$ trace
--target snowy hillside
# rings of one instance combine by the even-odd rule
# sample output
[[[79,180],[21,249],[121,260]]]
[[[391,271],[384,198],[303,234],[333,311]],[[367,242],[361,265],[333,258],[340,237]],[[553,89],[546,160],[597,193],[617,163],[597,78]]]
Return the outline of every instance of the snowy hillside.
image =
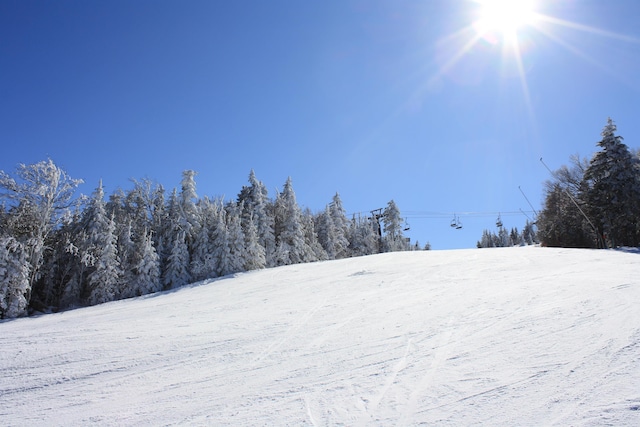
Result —
[[[270,425],[538,425],[640,425],[640,254],[616,251],[522,248],[391,253],[358,258],[261,270],[165,293],[66,312],[0,323],[0,422],[8,426],[60,425]]]

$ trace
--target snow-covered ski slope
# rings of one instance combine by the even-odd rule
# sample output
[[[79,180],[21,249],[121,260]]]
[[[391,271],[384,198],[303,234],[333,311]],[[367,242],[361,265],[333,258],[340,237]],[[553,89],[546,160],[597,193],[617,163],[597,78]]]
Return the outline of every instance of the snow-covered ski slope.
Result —
[[[558,249],[529,247],[519,248],[392,253],[345,260],[291,266],[246,273],[161,294],[55,314],[0,323],[0,424],[7,426],[97,425],[328,426],[490,425],[521,426],[640,425],[640,254],[616,251]]]

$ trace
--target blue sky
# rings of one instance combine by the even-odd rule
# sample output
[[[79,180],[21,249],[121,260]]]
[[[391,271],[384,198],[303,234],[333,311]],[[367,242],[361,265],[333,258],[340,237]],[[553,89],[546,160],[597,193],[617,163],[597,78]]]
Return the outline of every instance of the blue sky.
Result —
[[[74,177],[86,180],[79,191],[89,195],[102,178],[108,195],[117,188],[130,189],[130,178],[150,178],[170,189],[179,185],[183,169],[197,170],[198,195],[235,197],[253,168],[273,196],[291,175],[299,204],[318,213],[338,191],[349,214],[380,208],[393,198],[410,224],[409,237],[439,249],[474,247],[484,228],[494,230],[499,211],[506,226],[522,228],[531,209],[518,186],[538,210],[542,203],[543,183],[549,175],[538,160],[541,156],[552,169],[568,162],[570,154],[592,155],[608,116],[613,118],[628,146],[638,148],[640,89],[640,1],[559,0],[534,3],[539,19],[518,29],[517,52],[512,44],[493,33],[480,36],[474,25],[483,7],[473,0],[373,1],[356,0],[302,1],[165,1],[161,0],[57,1],[3,0],[0,4],[0,170],[13,172],[18,163],[33,163],[50,158]],[[457,231],[448,226],[455,212],[465,226]]]

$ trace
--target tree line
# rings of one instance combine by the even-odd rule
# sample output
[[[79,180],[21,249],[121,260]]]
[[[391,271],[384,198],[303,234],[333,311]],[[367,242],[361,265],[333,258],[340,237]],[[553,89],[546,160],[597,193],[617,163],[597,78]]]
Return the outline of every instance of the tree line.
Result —
[[[339,195],[335,195],[323,211],[315,214],[297,204],[291,178],[287,179],[282,191],[270,199],[266,187],[251,170],[248,185],[243,186],[236,199],[225,202],[221,198],[197,197],[195,171],[184,170],[180,188],[167,193],[161,185],[148,180],[136,181],[129,191],[117,190],[107,198],[101,181],[91,196],[75,197],[75,189],[84,181],[70,178],[66,172],[49,160],[30,165],[19,164],[14,177],[0,170],[0,319],[24,316],[30,311],[49,311],[102,303],[180,287],[193,282],[256,269],[412,249],[403,234],[403,221],[397,206],[392,199],[380,215],[347,217]]]
[[[481,248],[506,247],[530,245],[539,243],[534,222],[527,220],[521,233],[515,226],[510,230],[499,224],[497,233],[487,229],[483,230],[481,239],[477,242],[476,247]]]
[[[591,248],[610,248],[622,246],[636,247],[640,245],[640,152],[631,151],[620,136],[616,135],[617,127],[610,117],[601,133],[602,139],[596,144],[600,149],[588,160],[576,155],[571,157],[569,166],[564,165],[553,173],[553,178],[545,183],[544,207],[537,219],[538,235],[543,245],[551,246]]]

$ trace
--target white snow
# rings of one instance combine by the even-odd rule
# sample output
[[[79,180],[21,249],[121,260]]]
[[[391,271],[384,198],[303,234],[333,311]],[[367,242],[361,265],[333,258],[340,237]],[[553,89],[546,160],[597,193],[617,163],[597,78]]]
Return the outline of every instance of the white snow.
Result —
[[[528,247],[519,248],[392,253],[359,258],[283,267],[246,273],[161,294],[60,313],[0,323],[0,423],[7,426],[132,425],[300,426],[357,425],[486,425],[525,426],[640,425],[640,254],[631,252]]]

